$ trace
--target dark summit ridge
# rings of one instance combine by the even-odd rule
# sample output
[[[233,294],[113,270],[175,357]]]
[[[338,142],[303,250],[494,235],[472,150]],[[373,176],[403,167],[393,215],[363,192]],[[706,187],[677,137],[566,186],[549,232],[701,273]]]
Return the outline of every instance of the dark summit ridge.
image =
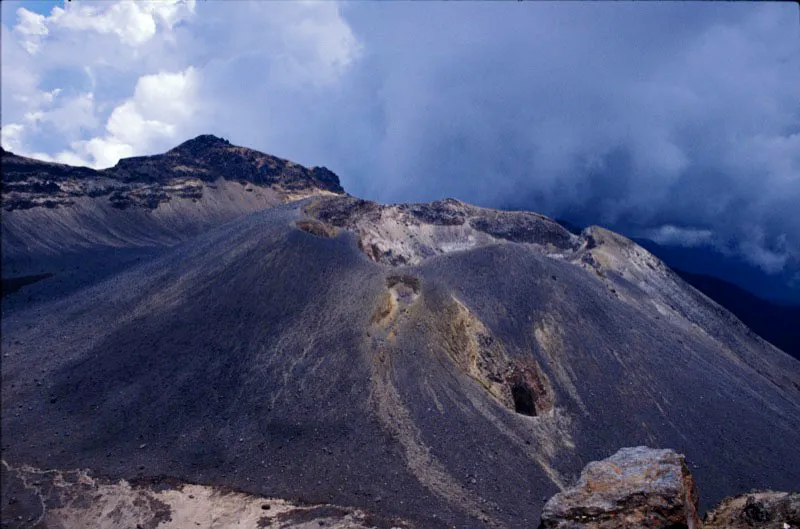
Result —
[[[168,152],[174,152],[179,151],[191,154],[198,154],[204,150],[219,147],[227,147],[231,146],[230,142],[226,139],[215,136],[211,134],[202,134],[192,139],[188,140],[172,149]]]
[[[250,149],[233,145],[226,140],[210,135],[201,135],[162,154],[121,159],[116,166],[102,170],[45,162],[19,156],[4,150],[2,156],[3,209],[7,211],[40,207],[56,208],[75,205],[75,199],[83,197],[95,198],[102,197],[117,208],[140,207],[152,209],[175,198],[199,199],[203,196],[205,184],[212,184],[221,179],[270,188],[280,193],[291,194],[321,191],[340,194],[344,192],[336,175],[325,167],[307,168],[295,163]]]
[[[287,190],[300,190],[313,186],[319,189],[336,193],[344,192],[336,175],[327,169],[318,167],[307,168],[295,163],[251,149],[232,145],[227,140],[211,135],[201,135],[180,145],[161,155],[137,157],[122,159],[111,171],[127,181],[160,181],[178,176],[191,177],[204,181],[212,181],[221,177],[231,180],[241,180],[260,185],[277,185]]]
[[[2,149],[0,153],[0,162],[2,169],[2,186],[3,193],[23,188],[25,186],[15,187],[9,184],[17,182],[24,182],[29,179],[39,178],[49,180],[65,180],[71,178],[84,178],[99,177],[102,173],[90,168],[42,161],[17,155],[9,151]]]

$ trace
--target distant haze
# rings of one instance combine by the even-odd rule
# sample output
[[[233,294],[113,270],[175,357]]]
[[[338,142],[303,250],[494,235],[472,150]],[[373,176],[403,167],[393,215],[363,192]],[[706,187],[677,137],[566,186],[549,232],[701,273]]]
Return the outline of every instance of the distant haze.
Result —
[[[671,3],[410,3],[166,2],[162,3],[66,2],[2,2],[2,147],[27,155],[101,167],[113,165],[120,157],[161,152],[198,133],[214,133],[237,143],[310,165],[324,165],[338,173],[349,193],[384,202],[431,200],[449,196],[486,206],[530,209],[583,224],[599,224],[669,245],[715,247],[790,281],[800,267],[800,30],[797,4]]]

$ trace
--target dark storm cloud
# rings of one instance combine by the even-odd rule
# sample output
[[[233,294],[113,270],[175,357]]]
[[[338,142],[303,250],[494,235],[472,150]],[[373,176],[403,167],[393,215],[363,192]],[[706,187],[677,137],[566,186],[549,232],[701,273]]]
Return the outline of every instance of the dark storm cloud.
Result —
[[[797,5],[741,3],[589,3],[490,2],[448,3],[355,2],[351,3],[201,2],[183,23],[142,41],[141,48],[119,41],[134,25],[106,14],[71,9],[71,19],[24,17],[27,25],[15,26],[22,4],[3,6],[3,108],[4,142],[55,155],[59,149],[75,149],[74,140],[91,138],[103,145],[126,144],[102,159],[113,164],[115,154],[160,152],[191,135],[208,132],[306,164],[327,165],[339,173],[350,193],[381,201],[431,200],[450,195],[486,206],[532,209],[580,223],[600,223],[629,234],[647,235],[666,243],[713,244],[743,255],[766,270],[800,268],[800,26]],[[185,97],[170,90],[151,100],[133,90],[140,80],[164,81],[193,72]],[[56,119],[57,111],[88,89],[96,93],[80,100],[78,118]],[[66,52],[69,38],[100,54]],[[52,109],[41,92],[55,86],[62,89]],[[48,139],[48,124],[66,124],[70,130]],[[44,46],[37,55],[27,55],[21,44]],[[116,14],[133,17],[132,3]]]
[[[248,42],[248,53],[229,61],[207,65],[204,77],[210,98],[221,102],[214,125],[234,140],[307,163],[328,165],[339,173],[350,193],[379,201],[434,200],[448,195],[486,206],[525,208],[586,223],[600,223],[631,234],[649,235],[670,243],[713,244],[741,254],[768,271],[797,267],[800,244],[800,37],[796,5],[640,3],[364,3],[346,4],[341,13],[362,46],[361,54],[336,83],[294,82],[282,74],[268,34]]]

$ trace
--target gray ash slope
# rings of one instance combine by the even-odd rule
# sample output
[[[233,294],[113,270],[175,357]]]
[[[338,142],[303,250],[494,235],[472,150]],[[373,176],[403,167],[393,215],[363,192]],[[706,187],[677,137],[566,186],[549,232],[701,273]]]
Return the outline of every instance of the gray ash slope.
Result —
[[[100,170],[39,161],[2,151],[2,265],[4,281],[50,274],[51,278],[28,288],[23,301],[53,299],[154,256],[164,249],[243,215],[302,197],[320,193],[343,194],[337,175],[322,167],[307,168],[292,162],[239,146],[211,135],[201,135],[162,154],[124,159],[112,168]],[[21,305],[19,298],[4,301],[4,310]]]
[[[88,468],[101,477],[149,479],[162,476],[303,502],[349,506],[376,513],[379,526],[390,526],[396,516],[421,527],[535,527],[545,499],[575,480],[586,462],[603,458],[625,445],[670,447],[686,455],[708,508],[724,497],[756,488],[793,489],[800,481],[800,363],[757,337],[729,313],[687,285],[652,255],[624,238],[595,226],[573,236],[545,217],[529,213],[497,212],[449,200],[426,205],[383,206],[349,197],[318,196],[256,212],[183,240],[149,259],[61,299],[24,306],[4,315],[2,326],[2,458],[12,464],[48,468]]]

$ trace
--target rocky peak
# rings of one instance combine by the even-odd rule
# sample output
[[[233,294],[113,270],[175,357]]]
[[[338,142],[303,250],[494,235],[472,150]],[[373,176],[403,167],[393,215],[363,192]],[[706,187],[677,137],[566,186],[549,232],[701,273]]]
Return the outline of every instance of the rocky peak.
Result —
[[[204,151],[209,149],[230,147],[231,145],[229,141],[219,137],[209,134],[203,134],[187,141],[170,150],[167,154],[172,153],[190,153],[200,154]]]
[[[227,140],[211,135],[200,135],[162,154],[121,159],[115,167],[99,171],[88,168],[51,163],[19,156],[4,150],[2,154],[2,188],[3,208],[7,211],[36,208],[41,206],[52,208],[74,206],[76,200],[85,197],[111,201],[113,206],[124,209],[130,206],[139,206],[153,209],[173,198],[200,200],[206,187],[216,188],[215,182],[222,180],[239,182],[249,190],[256,186],[270,193],[274,192],[288,200],[321,192],[339,194],[345,193],[337,176],[325,167],[307,167],[251,149],[233,145]]]
[[[285,159],[280,158],[252,149],[234,145],[224,139],[211,135],[200,135],[160,155],[137,157],[120,160],[117,166],[108,170],[126,181],[158,182],[177,177],[191,177],[207,182],[212,182],[220,178],[250,182],[257,185],[278,186],[289,191],[304,190],[312,187],[335,193],[344,192],[336,175],[324,167],[308,168]]]

